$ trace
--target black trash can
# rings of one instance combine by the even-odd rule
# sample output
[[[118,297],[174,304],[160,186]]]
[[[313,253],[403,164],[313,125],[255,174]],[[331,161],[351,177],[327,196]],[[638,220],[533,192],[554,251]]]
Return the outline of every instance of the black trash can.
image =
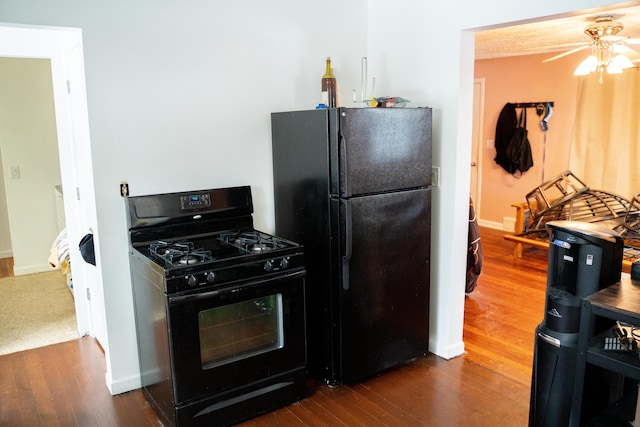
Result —
[[[562,334],[547,330],[542,326],[537,326],[536,331],[532,377],[532,382],[529,425],[543,427],[567,427],[569,423],[577,355],[577,346],[578,334]]]

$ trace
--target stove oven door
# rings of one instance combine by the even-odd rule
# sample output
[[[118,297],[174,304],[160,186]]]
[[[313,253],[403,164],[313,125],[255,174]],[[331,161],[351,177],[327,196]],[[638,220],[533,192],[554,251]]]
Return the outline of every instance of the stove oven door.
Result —
[[[177,407],[205,398],[220,402],[236,401],[250,395],[282,386],[288,374],[302,368],[306,371],[305,317],[304,286],[304,270],[265,280],[238,285],[230,288],[168,298],[170,349],[175,403]]]

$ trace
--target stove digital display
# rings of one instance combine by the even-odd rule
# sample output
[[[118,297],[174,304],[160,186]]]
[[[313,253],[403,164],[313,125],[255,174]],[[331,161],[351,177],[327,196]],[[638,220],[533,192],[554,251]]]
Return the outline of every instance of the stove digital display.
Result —
[[[211,204],[210,195],[207,193],[203,194],[194,194],[186,196],[180,196],[181,209],[196,208],[209,207]]]

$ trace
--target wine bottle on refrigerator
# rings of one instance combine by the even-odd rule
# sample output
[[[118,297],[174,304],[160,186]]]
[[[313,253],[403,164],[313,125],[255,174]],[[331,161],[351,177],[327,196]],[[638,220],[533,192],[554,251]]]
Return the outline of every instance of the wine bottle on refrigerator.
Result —
[[[327,57],[326,62],[326,69],[325,73],[322,77],[322,103],[326,105],[329,108],[337,108],[336,97],[336,89],[337,89],[335,76],[334,76],[330,57]]]

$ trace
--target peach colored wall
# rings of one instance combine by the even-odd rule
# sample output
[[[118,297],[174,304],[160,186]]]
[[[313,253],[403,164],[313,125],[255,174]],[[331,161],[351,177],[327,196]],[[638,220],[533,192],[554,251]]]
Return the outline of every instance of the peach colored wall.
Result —
[[[575,114],[575,107],[579,77],[573,76],[573,71],[585,55],[576,54],[543,64],[542,60],[549,58],[553,54],[541,54],[475,61],[475,78],[485,79],[483,142],[479,148],[482,164],[481,198],[479,218],[486,225],[502,227],[503,217],[514,218],[515,209],[511,207],[512,203],[526,202],[526,194],[544,182],[568,169],[570,141]],[[537,102],[554,101],[554,109],[545,138],[535,109],[527,109],[527,127],[533,155],[534,165],[518,180],[495,163],[495,148],[488,148],[487,140],[495,140],[495,127],[500,112],[507,102]]]

